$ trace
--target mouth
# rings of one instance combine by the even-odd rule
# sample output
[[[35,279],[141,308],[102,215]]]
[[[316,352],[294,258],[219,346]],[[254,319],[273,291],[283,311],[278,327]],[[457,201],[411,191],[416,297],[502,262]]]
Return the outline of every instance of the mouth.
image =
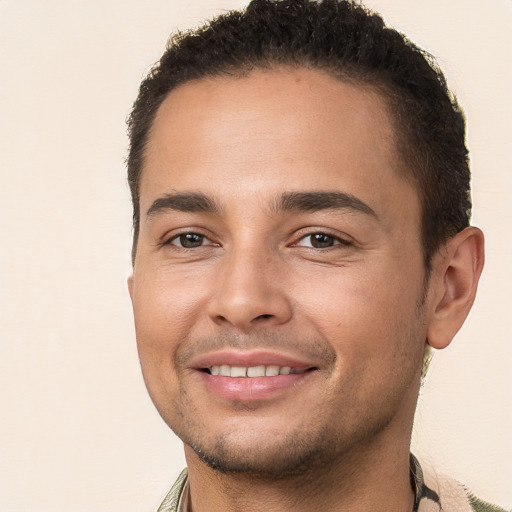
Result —
[[[231,402],[248,402],[263,401],[285,396],[283,393],[296,393],[298,386],[310,381],[311,377],[321,368],[317,364],[281,354],[257,351],[252,352],[223,351],[200,356],[191,366],[195,374],[208,393]]]
[[[236,378],[252,378],[273,377],[289,375],[297,375],[316,370],[316,367],[312,367],[304,368],[287,366],[269,365],[245,366],[234,366],[226,364],[222,364],[218,365],[213,365],[202,370],[212,376],[218,376]]]

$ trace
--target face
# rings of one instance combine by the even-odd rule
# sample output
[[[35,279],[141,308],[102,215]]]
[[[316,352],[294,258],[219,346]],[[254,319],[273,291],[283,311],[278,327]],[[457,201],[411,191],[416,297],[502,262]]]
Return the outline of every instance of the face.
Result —
[[[428,306],[422,303],[425,276],[420,238],[420,208],[416,191],[400,176],[393,144],[393,131],[383,98],[370,89],[344,83],[314,70],[256,71],[244,78],[216,78],[185,84],[174,90],[162,104],[152,128],[141,181],[141,222],[134,271],[129,284],[134,309],[138,349],[147,388],[162,417],[184,442],[188,459],[200,458],[219,470],[274,475],[290,474],[306,467],[334,464],[358,448],[405,438],[408,443],[418,389],[427,327]]]

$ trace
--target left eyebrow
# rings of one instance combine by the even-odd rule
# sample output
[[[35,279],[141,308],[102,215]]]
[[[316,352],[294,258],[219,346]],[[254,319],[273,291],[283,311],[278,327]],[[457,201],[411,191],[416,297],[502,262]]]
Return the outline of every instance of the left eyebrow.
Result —
[[[297,211],[302,212],[310,212],[333,209],[333,210],[344,209],[349,210],[371,216],[377,219],[377,215],[371,207],[355,196],[346,193],[335,191],[316,191],[314,192],[292,192],[283,194],[276,202],[273,208],[274,211],[279,212]]]

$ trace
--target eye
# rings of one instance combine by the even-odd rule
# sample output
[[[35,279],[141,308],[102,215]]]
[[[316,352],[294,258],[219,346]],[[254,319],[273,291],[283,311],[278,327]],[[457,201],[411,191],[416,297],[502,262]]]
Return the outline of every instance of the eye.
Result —
[[[309,234],[300,239],[295,245],[305,247],[311,247],[317,249],[322,249],[331,247],[342,244],[349,245],[348,243],[334,236],[324,233],[312,233],[314,234]]]
[[[196,233],[188,232],[190,233],[183,233],[172,238],[167,243],[178,247],[187,249],[191,249],[203,246],[209,244],[209,240],[203,235]]]

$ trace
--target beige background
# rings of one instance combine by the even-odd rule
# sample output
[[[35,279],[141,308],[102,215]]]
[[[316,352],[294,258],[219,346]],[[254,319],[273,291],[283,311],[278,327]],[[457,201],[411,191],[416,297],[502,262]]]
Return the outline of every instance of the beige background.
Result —
[[[138,367],[129,301],[125,281],[130,269],[130,208],[123,161],[127,145],[124,122],[144,72],[160,56],[169,33],[179,27],[193,26],[221,10],[243,5],[233,0],[172,1],[168,0],[0,0],[0,182],[1,392],[0,510],[4,512],[60,512],[153,511],[184,464],[181,446],[157,415],[147,396]],[[474,312],[450,349],[436,355],[426,389],[422,393],[414,438],[415,452],[463,481],[482,497],[512,507],[512,403],[511,380],[512,346],[512,251],[511,220],[512,176],[511,167],[512,71],[511,58],[512,0],[368,0],[384,17],[438,57],[467,112],[474,179],[474,222],[486,231],[488,260]]]

